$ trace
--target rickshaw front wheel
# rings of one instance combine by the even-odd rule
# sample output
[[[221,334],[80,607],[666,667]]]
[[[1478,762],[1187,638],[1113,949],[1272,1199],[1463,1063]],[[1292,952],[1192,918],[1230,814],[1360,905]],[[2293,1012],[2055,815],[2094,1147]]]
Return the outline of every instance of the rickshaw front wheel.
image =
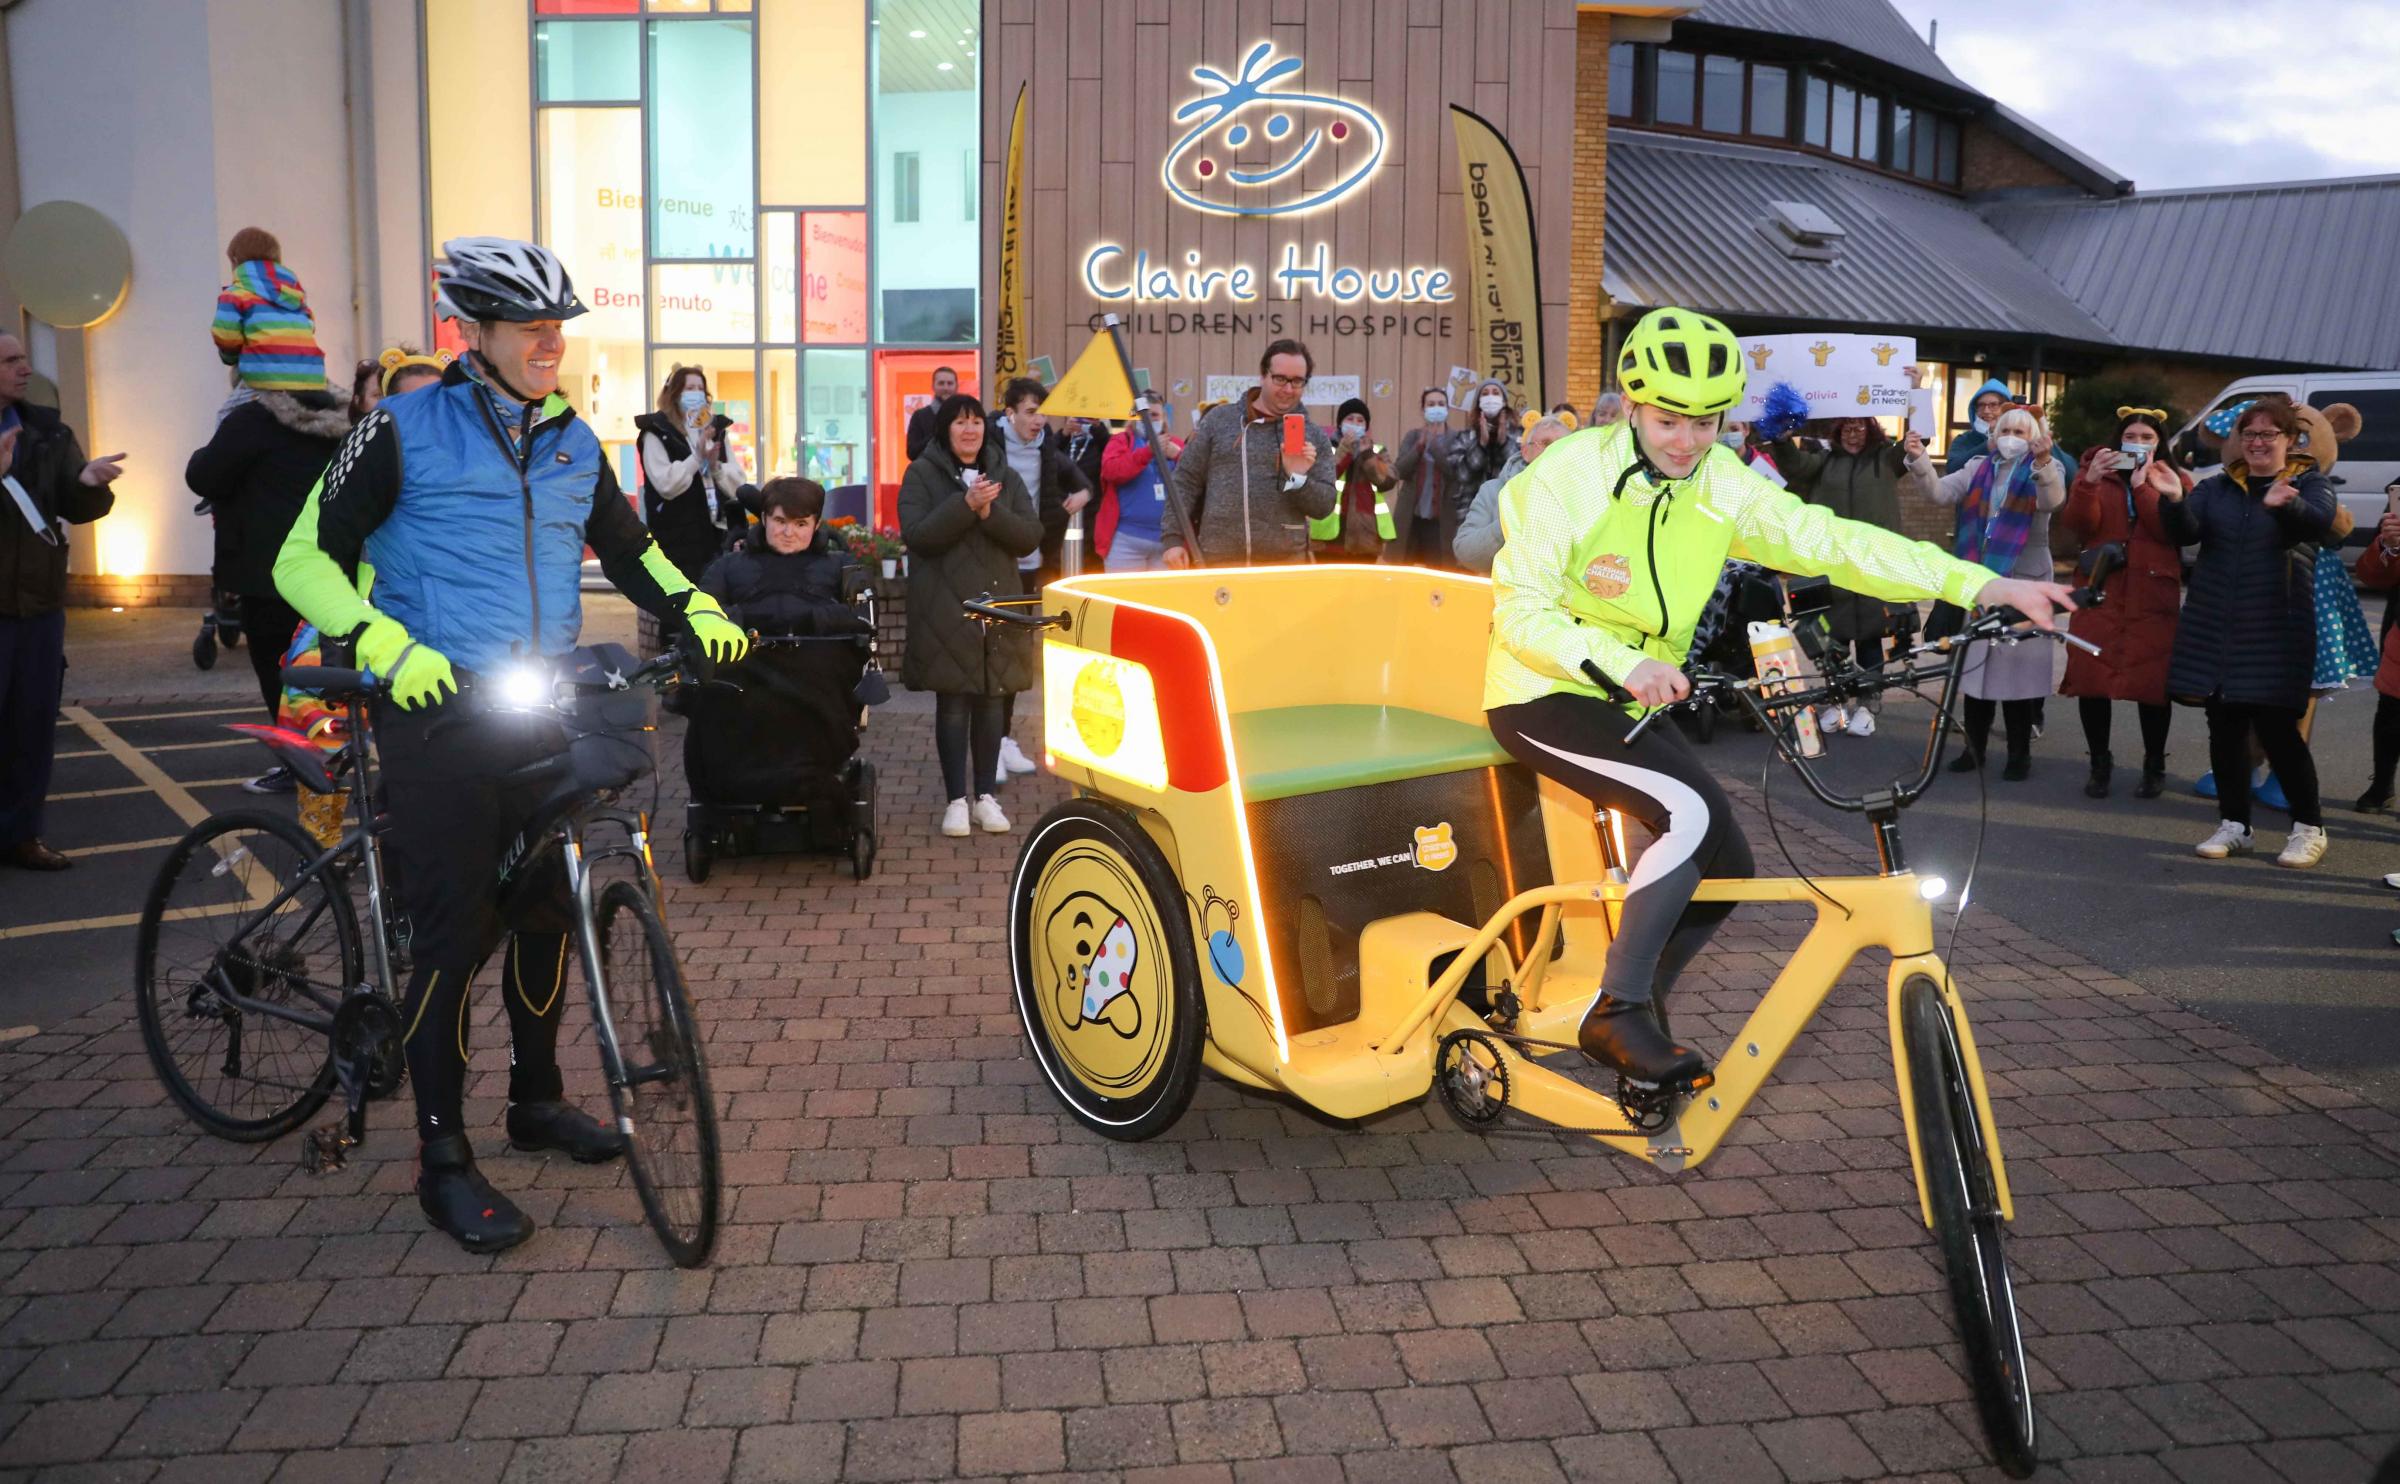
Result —
[[[1126,811],[1088,798],[1050,809],[1030,832],[1011,881],[1010,948],[1015,998],[1034,1058],[1051,1087],[1079,1122],[1110,1139],[1150,1139],[1173,1124],[1188,1108],[1197,1084],[1206,1025],[1200,976],[1187,897],[1156,844]]]

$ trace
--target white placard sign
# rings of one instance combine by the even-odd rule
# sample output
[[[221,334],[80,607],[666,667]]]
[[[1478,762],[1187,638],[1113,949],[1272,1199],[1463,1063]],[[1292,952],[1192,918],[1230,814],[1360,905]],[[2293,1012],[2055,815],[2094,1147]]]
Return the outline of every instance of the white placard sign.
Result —
[[[1935,437],[1936,425],[1935,390],[1929,389],[1911,389],[1907,429],[1927,439]]]
[[[1903,368],[1916,362],[1914,337],[1826,333],[1792,335],[1745,337],[1742,342],[1748,376],[1745,400],[1730,419],[1747,423],[1762,415],[1766,393],[1779,382],[1791,384],[1807,401],[1812,417],[1895,416],[1909,412],[1912,392]]]
[[[1361,379],[1356,375],[1342,376],[1319,375],[1312,377],[1302,397],[1303,406],[1337,406],[1342,402],[1360,396]],[[1210,375],[1206,381],[1206,401],[1229,401],[1239,398],[1259,383],[1256,376],[1234,375]]]

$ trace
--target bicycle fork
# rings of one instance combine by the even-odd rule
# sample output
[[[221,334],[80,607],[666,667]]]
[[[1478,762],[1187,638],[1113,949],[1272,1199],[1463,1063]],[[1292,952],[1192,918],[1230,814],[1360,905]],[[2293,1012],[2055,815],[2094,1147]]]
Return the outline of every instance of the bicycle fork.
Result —
[[[1922,1143],[1924,1135],[1917,1122],[1911,1072],[1902,1036],[1902,992],[1907,983],[1922,976],[1936,986],[1952,1020],[1984,1148],[1988,1151],[1994,1187],[2002,1220],[2014,1221],[2013,1199],[1977,1044],[1966,1007],[1946,966],[1937,954],[1929,952],[1892,957],[1887,986],[1887,1018],[1900,1107],[1921,1213],[1929,1229],[1934,1225]]]

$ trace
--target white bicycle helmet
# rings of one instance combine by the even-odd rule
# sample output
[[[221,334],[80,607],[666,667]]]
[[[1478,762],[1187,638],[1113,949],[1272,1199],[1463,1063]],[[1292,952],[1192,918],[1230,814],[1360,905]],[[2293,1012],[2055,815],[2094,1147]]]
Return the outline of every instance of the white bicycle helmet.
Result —
[[[537,244],[497,236],[451,238],[442,245],[443,261],[435,270],[437,313],[458,320],[523,322],[572,318],[586,312],[562,263],[552,251]]]

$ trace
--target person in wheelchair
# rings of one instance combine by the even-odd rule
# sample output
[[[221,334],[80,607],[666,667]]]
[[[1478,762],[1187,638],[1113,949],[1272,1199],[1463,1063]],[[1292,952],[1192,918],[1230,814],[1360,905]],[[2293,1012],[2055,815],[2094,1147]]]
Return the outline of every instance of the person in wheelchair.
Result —
[[[855,632],[862,622],[849,599],[849,577],[858,564],[821,523],[827,494],[818,482],[792,475],[770,479],[761,491],[762,520],[735,547],[711,563],[699,580],[699,588],[718,600],[735,624],[764,636],[826,637]]]
[[[2043,629],[2072,604],[2063,585],[2000,576],[1927,544],[1811,506],[1754,472],[1716,439],[1721,419],[1743,401],[1746,379],[1741,344],[1721,323],[1683,308],[1660,308],[1643,317],[1625,340],[1617,376],[1630,408],[1624,422],[1568,434],[1505,489],[1483,704],[1495,739],[1529,768],[1647,826],[1657,837],[1633,867],[1598,994],[1579,1027],[1587,1056],[1638,1085],[1684,1088],[1707,1068],[1703,1056],[1667,1033],[1664,995],[1731,910],[1731,904],[1692,904],[1700,880],[1753,875],[1754,862],[1726,794],[1675,727],[1650,727],[1630,746],[1624,739],[1636,714],[1688,697],[1692,686],[1681,667],[1729,555],[1798,575],[1820,575],[1873,599],[2013,606]]]

